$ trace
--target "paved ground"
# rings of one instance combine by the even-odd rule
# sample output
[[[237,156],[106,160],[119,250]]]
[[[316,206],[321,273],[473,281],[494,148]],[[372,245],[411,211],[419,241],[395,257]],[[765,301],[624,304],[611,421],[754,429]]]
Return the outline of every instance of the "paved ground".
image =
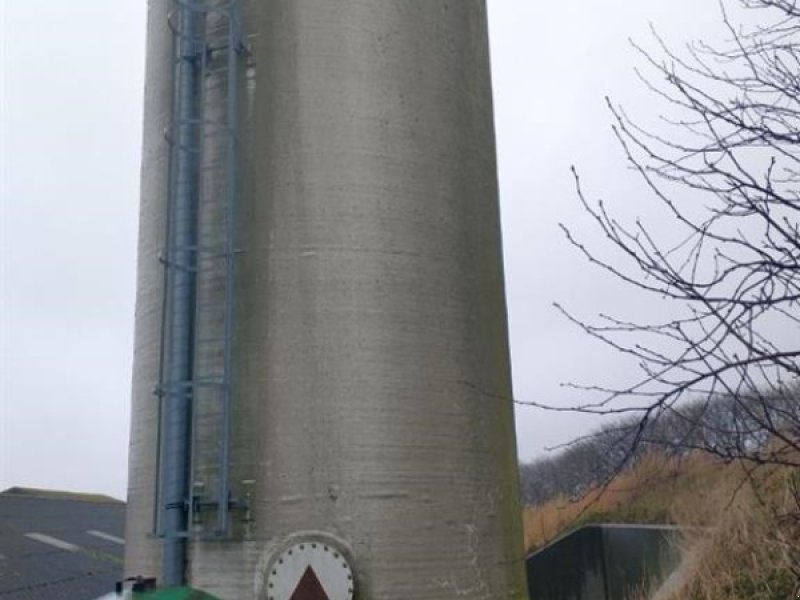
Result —
[[[0,494],[0,600],[92,600],[113,590],[114,583],[122,577],[123,534],[125,503],[104,497],[12,488]]]

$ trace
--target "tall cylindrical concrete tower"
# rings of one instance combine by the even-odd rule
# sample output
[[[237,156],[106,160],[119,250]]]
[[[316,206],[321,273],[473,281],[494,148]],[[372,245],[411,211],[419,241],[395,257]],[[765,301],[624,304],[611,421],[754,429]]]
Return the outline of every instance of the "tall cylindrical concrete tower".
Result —
[[[329,551],[347,563],[348,590],[339,592],[322,565],[317,576],[331,600],[353,594],[361,600],[496,599],[525,597],[499,217],[485,0],[266,0],[193,2],[150,1],[125,575],[165,576],[164,548],[190,584],[227,600],[266,600],[293,597],[282,589],[284,557],[304,544]],[[180,346],[172,337],[177,323],[192,326],[182,343],[190,349],[191,381],[164,382]],[[170,415],[185,404],[187,456],[173,457],[177,445],[163,438],[179,431]],[[193,219],[181,266],[171,237],[182,213]],[[185,532],[163,532],[172,509],[186,514]],[[241,25],[241,45],[232,56],[224,30]],[[187,72],[176,68],[176,50],[194,74],[195,89],[186,91]],[[195,204],[184,214],[171,205],[177,191]],[[211,248],[225,248],[226,230],[235,248],[216,263]],[[190,294],[184,280],[165,272],[193,273]],[[186,468],[177,484],[164,469]],[[188,21],[174,14],[193,5]],[[178,388],[184,404],[169,403]],[[166,486],[184,500],[171,501]],[[202,30],[202,49],[193,38]]]

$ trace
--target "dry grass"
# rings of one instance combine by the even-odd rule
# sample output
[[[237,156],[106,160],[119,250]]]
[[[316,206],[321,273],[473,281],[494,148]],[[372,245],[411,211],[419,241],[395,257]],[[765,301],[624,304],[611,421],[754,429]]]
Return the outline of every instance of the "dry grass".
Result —
[[[720,476],[718,466],[707,458],[699,455],[680,460],[667,458],[656,454],[645,457],[634,468],[619,475],[607,486],[593,489],[579,499],[559,497],[543,505],[526,508],[523,515],[526,547],[529,552],[539,548],[568,530],[583,524],[597,522],[634,523],[670,523],[673,500],[693,491],[699,486],[699,482],[713,480]]]
[[[673,600],[793,600],[797,597],[800,575],[800,473],[789,467],[760,468],[752,474],[739,464],[725,468],[726,475],[714,488],[698,489],[696,499],[685,498],[673,505],[673,517],[676,522],[687,526],[712,524],[712,528],[696,529],[687,528],[684,543],[695,558],[685,585],[674,593]]]
[[[697,454],[679,462],[656,456],[648,457],[631,470],[620,475],[604,489],[594,489],[578,501],[560,498],[541,506],[526,508],[524,515],[526,545],[530,551],[538,548],[572,528],[590,522],[673,523],[687,527],[683,543],[693,562],[682,587],[678,587],[670,600],[800,600],[795,589],[800,577],[800,471],[787,467],[762,467],[754,471],[741,464],[722,464]]]

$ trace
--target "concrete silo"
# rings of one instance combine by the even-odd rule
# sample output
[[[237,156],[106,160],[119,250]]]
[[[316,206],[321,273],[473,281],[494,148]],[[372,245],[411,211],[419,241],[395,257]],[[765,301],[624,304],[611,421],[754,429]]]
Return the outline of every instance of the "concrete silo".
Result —
[[[156,576],[166,584],[183,581],[228,600],[290,599],[293,575],[280,569],[300,555],[315,565],[314,551],[342,558],[342,591],[325,590],[331,600],[353,594],[359,599],[523,598],[525,592],[499,220],[485,0],[150,0],[126,564],[126,575]]]

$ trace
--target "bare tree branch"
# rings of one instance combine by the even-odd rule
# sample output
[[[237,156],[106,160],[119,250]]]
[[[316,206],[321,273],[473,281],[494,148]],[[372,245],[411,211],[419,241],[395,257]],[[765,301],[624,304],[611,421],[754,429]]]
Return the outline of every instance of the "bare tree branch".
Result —
[[[640,292],[670,302],[675,318],[644,323],[605,313],[591,322],[557,303],[556,308],[583,331],[638,363],[639,379],[618,388],[570,384],[574,390],[600,396],[565,408],[524,401],[533,406],[611,416],[636,415],[602,434],[618,433],[616,443],[628,449],[607,454],[624,462],[635,459],[640,445],[702,450],[726,460],[744,460],[756,464],[796,464],[800,449],[800,414],[797,391],[800,380],[800,6],[793,0],[739,0],[740,9],[757,12],[758,24],[745,27],[734,22],[731,2],[720,4],[728,42],[720,49],[699,41],[676,53],[654,32],[657,55],[634,43],[647,68],[637,75],[662,103],[665,113],[659,116],[666,130],[651,131],[607,99],[614,131],[629,165],[640,176],[653,201],[671,215],[673,230],[638,219],[629,224],[616,217],[604,201],[589,201],[576,168],[573,172],[578,199],[605,241],[602,248],[588,244],[570,226],[561,226],[568,241],[592,264]],[[588,441],[581,437],[573,447],[582,448]],[[604,477],[614,472],[607,465],[601,472]]]

